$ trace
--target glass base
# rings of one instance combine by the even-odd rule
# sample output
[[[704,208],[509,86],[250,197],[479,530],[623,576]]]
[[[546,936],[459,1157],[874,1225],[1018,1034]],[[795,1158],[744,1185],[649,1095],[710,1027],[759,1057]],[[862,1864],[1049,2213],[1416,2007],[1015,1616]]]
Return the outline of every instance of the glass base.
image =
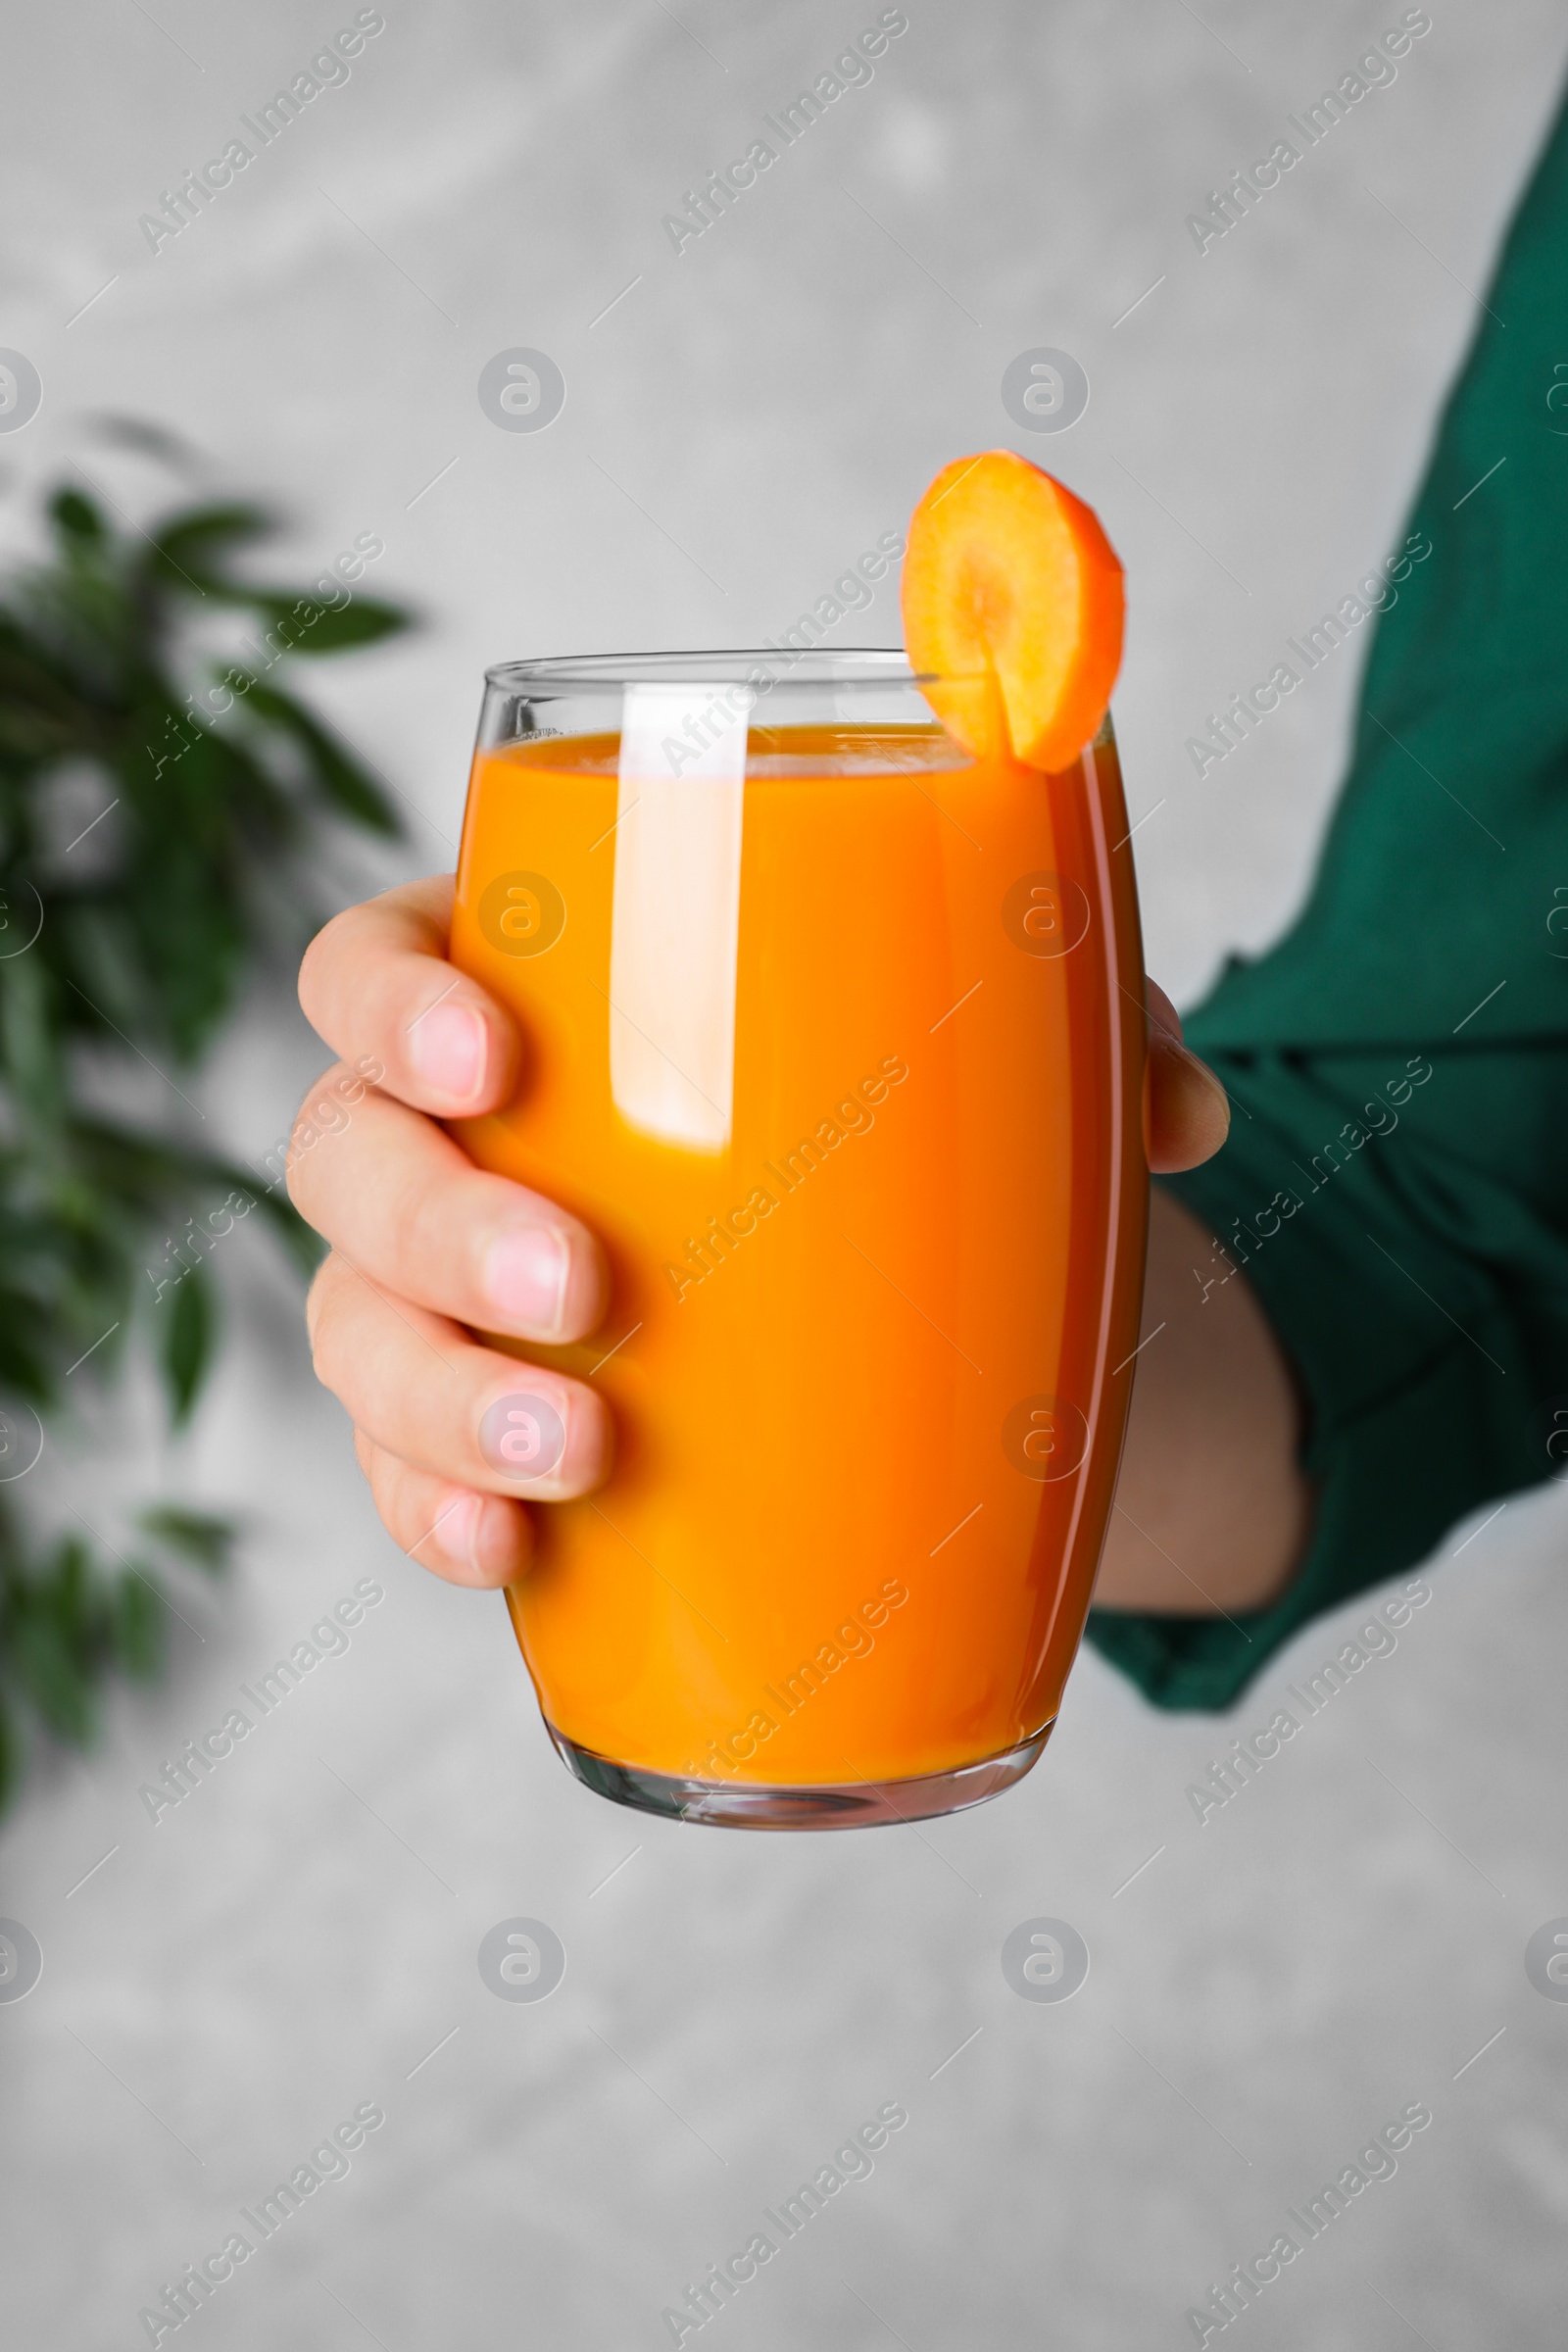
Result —
[[[553,1743],[571,1774],[587,1788],[618,1804],[668,1818],[730,1829],[812,1831],[894,1825],[961,1811],[1005,1791],[1023,1778],[1037,1761],[1054,1727],[1054,1718],[1037,1734],[1006,1751],[962,1768],[903,1779],[798,1787],[710,1782],[662,1774],[618,1763],[568,1740],[546,1722]]]

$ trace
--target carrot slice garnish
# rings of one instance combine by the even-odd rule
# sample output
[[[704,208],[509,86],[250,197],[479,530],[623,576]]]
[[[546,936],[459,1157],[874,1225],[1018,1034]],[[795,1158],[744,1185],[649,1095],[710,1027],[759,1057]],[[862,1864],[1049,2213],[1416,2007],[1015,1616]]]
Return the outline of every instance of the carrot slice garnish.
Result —
[[[1008,450],[955,461],[937,475],[913,512],[904,564],[902,596],[906,655],[916,673],[930,673],[925,696],[950,732],[976,757],[1005,754],[1048,773],[1068,767],[1101,728],[1120,662],[1124,611],[1123,570],[1094,512],[1046,472]]]

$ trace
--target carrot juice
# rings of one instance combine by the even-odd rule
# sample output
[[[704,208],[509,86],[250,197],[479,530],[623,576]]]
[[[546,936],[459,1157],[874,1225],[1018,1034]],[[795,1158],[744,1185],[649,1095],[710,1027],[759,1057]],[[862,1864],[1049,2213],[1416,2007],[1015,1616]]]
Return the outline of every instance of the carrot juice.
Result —
[[[620,1800],[711,1822],[809,1828],[949,1810],[1008,1785],[1039,1755],[1079,1640],[1111,1501],[1137,1340],[1146,1231],[1142,953],[1120,778],[1109,725],[1072,767],[1056,775],[963,753],[885,665],[862,708],[850,670],[809,702],[759,685],[760,657],[709,657],[675,682],[630,688],[621,725],[517,725],[529,664],[506,672],[510,697],[474,760],[461,853],[452,956],[518,1016],[526,1048],[515,1101],[456,1130],[476,1161],[546,1193],[598,1232],[612,1267],[612,1305],[591,1341],[514,1351],[592,1381],[612,1403],[618,1445],[610,1479],[593,1496],[538,1511],[539,1552],[507,1600],[552,1739],[579,1778]],[[558,689],[545,719],[604,717],[605,705]]]

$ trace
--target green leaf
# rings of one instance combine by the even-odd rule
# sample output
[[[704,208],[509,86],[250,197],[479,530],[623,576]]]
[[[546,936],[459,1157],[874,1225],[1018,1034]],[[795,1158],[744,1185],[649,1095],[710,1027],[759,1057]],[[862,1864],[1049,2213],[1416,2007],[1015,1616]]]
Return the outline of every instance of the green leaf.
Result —
[[[55,1028],[59,1011],[47,962],[34,953],[23,952],[0,960],[0,1059],[7,1090],[16,1105],[43,1128],[53,1127],[60,1117],[69,1081]],[[9,892],[0,883],[1,913],[10,935],[21,943],[26,939],[30,908],[36,905],[25,891]]]
[[[394,838],[402,832],[401,822],[379,786],[371,778],[309,710],[281,690],[255,681],[245,701],[255,712],[270,718],[293,737],[311,756],[314,781],[325,801],[368,828]]]
[[[255,596],[247,600],[270,613],[290,654],[309,656],[327,655],[375,641],[408,627],[408,616],[400,608],[378,599],[356,595],[345,605],[333,606],[310,597],[295,599]]]
[[[204,589],[226,602],[245,594],[213,575],[213,566],[239,545],[269,533],[275,525],[267,511],[249,502],[230,502],[185,510],[172,516],[157,529],[142,565],[145,574],[167,586]]]
[[[18,1683],[39,1716],[60,1739],[83,1746],[91,1738],[96,1724],[92,1694],[81,1657],[74,1652],[46,1609],[31,1594],[12,1625],[9,1646]]]
[[[206,1276],[200,1267],[193,1267],[179,1281],[170,1297],[164,1348],[164,1372],[171,1398],[172,1417],[176,1427],[189,1416],[206,1372],[216,1335],[212,1293]]]
[[[199,456],[194,446],[178,434],[128,414],[109,411],[97,413],[92,421],[100,438],[129,449],[162,465],[176,468],[189,466]]]
[[[323,855],[339,818],[387,836],[400,828],[373,772],[280,685],[287,652],[324,655],[377,642],[407,624],[393,605],[308,578],[300,594],[239,576],[246,548],[270,523],[260,505],[237,500],[185,503],[141,530],[73,483],[54,493],[46,554],[0,568],[0,1411],[28,1402],[47,1419],[84,1381],[114,1391],[130,1342],[159,1364],[176,1422],[189,1415],[215,1348],[219,1292],[213,1268],[171,1237],[207,1231],[215,1204],[240,1194],[306,1269],[322,1248],[276,1185],[187,1141],[199,1117],[181,1076],[268,966],[289,961],[321,917]],[[168,1627],[145,1558],[212,1573],[226,1559],[234,1529],[174,1499],[148,1514],[133,1570],[79,1539],[37,1541],[23,1514],[57,1471],[40,1475],[0,1494],[0,1804],[19,1776],[23,1734],[38,1718],[68,1740],[89,1736],[97,1688],[108,1677],[155,1672]],[[239,658],[261,674],[231,702],[185,692],[213,653],[194,627],[232,616],[267,648]],[[62,770],[80,764],[97,774],[104,797],[79,816],[65,805]],[[113,428],[163,463],[182,454],[152,428]],[[113,800],[114,822],[80,828]]]
[[[315,1273],[326,1251],[327,1244],[299,1214],[281,1189],[274,1191],[257,1186],[252,1179],[252,1196],[256,1205],[270,1220],[303,1275],[308,1278]]]
[[[5,1700],[4,1694],[0,1692],[0,1814],[8,1808],[20,1782],[23,1760],[21,1740],[11,1711]]]
[[[136,1680],[153,1680],[163,1663],[168,1609],[154,1578],[127,1568],[114,1588],[112,1636],[115,1655],[123,1671]]]
[[[147,1508],[138,1515],[138,1525],[159,1544],[212,1575],[226,1570],[237,1532],[234,1521],[222,1516],[205,1513],[174,1504],[161,1504]]]
[[[57,492],[50,504],[51,516],[62,535],[69,540],[94,544],[102,543],[107,536],[104,520],[96,506],[76,490],[67,487]]]
[[[207,572],[192,572],[186,567],[180,572],[180,583],[221,604],[246,609],[261,615],[266,626],[270,659],[277,660],[293,655],[327,655],[376,641],[410,626],[409,615],[403,609],[380,599],[355,594],[342,604],[330,603],[306,591],[293,593],[217,577]]]
[[[50,1570],[39,1591],[41,1600],[48,1609],[66,1646],[75,1657],[87,1654],[93,1647],[98,1625],[100,1595],[94,1591],[91,1554],[78,1535],[63,1538],[53,1553]]]

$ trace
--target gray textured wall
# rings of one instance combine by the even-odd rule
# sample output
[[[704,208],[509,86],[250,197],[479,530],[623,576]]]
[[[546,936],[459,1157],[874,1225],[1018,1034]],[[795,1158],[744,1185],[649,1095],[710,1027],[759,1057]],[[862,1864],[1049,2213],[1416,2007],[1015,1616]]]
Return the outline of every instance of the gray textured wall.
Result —
[[[312,1386],[287,1287],[236,1245],[233,1346],[194,1436],[171,1452],[150,1410],[135,1445],[87,1419],[71,1445],[74,1499],[99,1520],[173,1482],[252,1514],[244,1570],[226,1593],[190,1600],[166,1688],[119,1706],[97,1756],[45,1763],[0,1846],[0,1907],[38,1936],[45,1973],[25,2002],[0,2006],[2,2332],[17,2347],[145,2342],[136,2313],[362,2101],[384,2106],[385,2126],[226,2285],[199,2323],[213,2347],[667,2342],[659,2313],[884,2101],[905,2101],[909,2125],[713,2325],[736,2347],[1155,2346],[1194,2340],[1182,2315],[1408,2102],[1435,2121],[1246,2317],[1257,2348],[1551,2343],[1560,2335],[1565,2013],[1526,1983],[1525,1937],[1568,1905],[1554,1786],[1567,1759],[1560,1498],[1517,1502],[1433,1574],[1433,1601],[1244,1797],[1200,1828],[1182,1795],[1221,1727],[1158,1717],[1086,1656],[1047,1760],[1017,1794],[951,1824],[862,1838],[744,1839],[647,1824],[576,1789],[551,1757],[498,1600],[449,1592],[404,1562],[373,1524],[337,1408]],[[1065,346],[1094,388],[1082,421],[1039,450],[1099,507],[1130,571],[1133,615],[1117,718],[1140,848],[1152,968],[1190,1000],[1228,946],[1266,941],[1297,903],[1341,768],[1354,676],[1347,656],[1200,785],[1182,739],[1392,544],[1503,221],[1554,100],[1568,32],[1549,0],[1445,0],[1403,66],[1232,235],[1200,259],[1183,216],[1400,14],[1346,0],[1297,10],[1185,0],[909,1],[910,29],[721,224],[676,258],[660,217],[878,13],[836,5],[387,6],[385,31],[202,219],[153,256],[136,219],[354,13],[196,0],[92,0],[12,23],[0,144],[11,271],[0,333],[42,371],[43,411],[0,450],[10,537],[24,537],[26,492],[74,460],[139,514],[154,482],[83,436],[94,411],[154,416],[191,436],[214,472],[291,502],[290,562],[326,560],[362,529],[387,541],[373,585],[418,601],[424,633],[318,686],[417,811],[398,871],[438,863],[456,835],[481,664],[523,652],[742,640],[785,626],[956,451],[1013,437],[997,385],[1020,349]],[[156,1828],[135,1797],[146,1774],[366,1575],[386,1589],[352,1642]],[[204,1106],[241,1150],[270,1145],[319,1056],[300,1025],[261,1006],[210,1076]],[[569,1953],[564,1984],[539,2007],[493,1999],[474,1964],[484,1931],[515,1913],[551,1922]],[[998,1967],[1006,1932],[1041,1913],[1077,1926],[1094,1966],[1070,2003],[1024,2003]],[[569,389],[548,432],[501,433],[474,397],[483,363],[517,344],[546,349]],[[1236,1733],[1344,1635],[1320,1625],[1241,1704]],[[896,639],[892,593],[842,633]]]

